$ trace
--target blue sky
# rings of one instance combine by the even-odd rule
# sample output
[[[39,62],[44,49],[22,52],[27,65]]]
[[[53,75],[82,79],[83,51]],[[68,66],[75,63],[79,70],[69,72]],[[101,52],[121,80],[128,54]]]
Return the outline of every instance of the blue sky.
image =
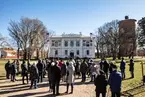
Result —
[[[124,15],[129,15],[130,18],[134,18],[138,20],[145,16],[145,0],[0,0],[0,32],[3,36],[7,36],[9,35],[7,29],[9,25],[10,20],[20,21],[18,20],[22,17],[24,17],[37,18],[41,20],[47,28],[48,30],[52,30],[56,32],[57,35],[59,35],[63,33],[63,32],[68,33],[77,33],[81,32],[85,35],[89,35],[90,32],[95,32],[95,30],[106,22],[109,22],[115,19],[119,19],[120,20],[124,19]]]

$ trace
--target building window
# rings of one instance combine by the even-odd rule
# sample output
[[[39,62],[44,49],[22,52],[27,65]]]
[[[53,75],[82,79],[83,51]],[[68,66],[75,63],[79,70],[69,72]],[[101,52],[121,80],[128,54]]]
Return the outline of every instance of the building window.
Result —
[[[86,54],[89,55],[90,54],[89,50],[86,50]]]
[[[58,55],[58,50],[55,50],[55,55]]]
[[[52,40],[52,46],[55,46],[55,42],[56,41]]]
[[[76,54],[79,55],[79,50],[77,50]]]
[[[64,41],[64,46],[67,47],[68,45],[68,41]]]
[[[68,55],[68,50],[65,50],[65,55]]]
[[[74,45],[74,41],[70,41],[70,46],[73,47]]]
[[[80,41],[78,39],[76,42],[76,46],[79,47],[80,45]]]
[[[90,42],[88,41],[86,41],[86,46],[89,47],[90,46]]]

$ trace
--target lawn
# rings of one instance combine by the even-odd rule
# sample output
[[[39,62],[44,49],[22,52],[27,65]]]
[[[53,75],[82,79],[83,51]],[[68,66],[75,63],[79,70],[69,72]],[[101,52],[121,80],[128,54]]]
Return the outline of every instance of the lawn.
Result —
[[[126,67],[126,78],[127,79],[123,80],[122,85],[122,94],[126,97],[133,97],[131,96],[140,97],[145,97],[145,96],[142,95],[145,95],[145,86],[142,86],[143,82],[142,81],[142,73],[141,64],[140,64],[142,60],[144,63],[145,59],[137,57],[137,58],[134,59],[135,61],[134,71],[135,77],[134,79],[130,79],[130,75],[131,77],[129,70],[129,64],[128,66],[129,62],[129,59],[127,58],[125,58],[126,62],[127,62]],[[0,79],[3,79],[5,75],[5,73],[4,64],[8,61],[6,60],[0,60]],[[113,61],[116,65],[119,67],[120,63],[120,60],[117,60]],[[112,58],[108,58],[109,61],[112,61],[111,59]],[[145,64],[144,66],[144,71],[145,69]],[[35,61],[31,61],[31,63],[33,62]],[[118,68],[118,69],[120,72],[119,68]],[[12,59],[11,62],[13,61]]]

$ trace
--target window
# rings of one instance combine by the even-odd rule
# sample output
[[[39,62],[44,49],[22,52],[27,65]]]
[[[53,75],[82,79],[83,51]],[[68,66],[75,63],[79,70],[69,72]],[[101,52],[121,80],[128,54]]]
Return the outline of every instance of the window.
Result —
[[[86,40],[86,45],[88,48],[90,44],[89,43],[91,42],[87,41]]]
[[[58,50],[55,50],[55,55],[58,55]]]
[[[55,47],[58,47],[58,41],[55,41]]]
[[[55,46],[55,42],[56,41],[52,40],[52,46]]]
[[[76,46],[79,47],[80,45],[80,41],[78,39],[76,42]]]
[[[86,50],[86,54],[89,55],[90,54],[89,50]]]
[[[70,46],[73,47],[74,45],[74,41],[70,41]]]
[[[67,47],[68,45],[68,41],[64,41],[64,46]]]
[[[65,55],[68,55],[68,50],[65,50]]]
[[[79,50],[77,50],[76,54],[79,55]]]

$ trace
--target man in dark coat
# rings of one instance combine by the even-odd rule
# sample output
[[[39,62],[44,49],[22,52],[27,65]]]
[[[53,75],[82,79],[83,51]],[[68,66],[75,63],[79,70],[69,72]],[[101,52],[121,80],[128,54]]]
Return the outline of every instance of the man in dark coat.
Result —
[[[66,82],[66,76],[67,68],[65,63],[63,61],[61,68],[61,75],[63,83],[65,80]]]
[[[8,61],[5,65],[6,74],[6,78],[9,79],[11,71],[11,65],[9,59]]]
[[[36,90],[37,86],[37,80],[39,76],[39,73],[37,67],[36,68],[35,63],[33,63],[33,64],[30,68],[30,76],[31,84],[30,89],[32,89],[34,83],[34,87]]]
[[[57,63],[58,62],[53,62],[51,63],[52,67],[51,69],[52,77],[52,83],[53,91],[53,95],[56,95],[54,94],[59,95],[59,87],[61,76],[61,70]]]
[[[112,73],[110,74],[109,81],[108,80],[112,94],[112,97],[120,97],[121,88],[122,78],[121,73],[117,71],[117,66],[116,65],[112,65]]]
[[[43,82],[43,78],[44,66],[42,62],[40,61],[42,60],[38,60],[37,66],[39,74],[38,83],[39,83],[40,78],[41,80],[41,82]]]
[[[86,60],[84,60],[80,67],[80,71],[82,75],[82,82],[85,82],[86,80],[86,74],[88,70],[88,64],[84,61]]]
[[[13,82],[16,80],[15,76],[16,78],[17,68],[16,64],[15,59],[11,65],[11,81],[13,81]]]
[[[54,61],[48,61],[47,59],[47,64],[46,68],[48,76],[49,86],[49,92],[52,92],[53,88],[52,87],[52,72],[51,67],[52,69],[51,63]]]
[[[125,69],[126,63],[123,57],[122,60],[120,64],[120,68],[123,80],[124,78],[125,80]]]
[[[105,73],[108,80],[108,78],[109,66],[109,64],[106,59],[103,64],[103,70]]]
[[[132,58],[130,61],[129,68],[129,70],[131,74],[131,78],[134,78],[134,62]]]
[[[102,97],[106,97],[106,93],[107,81],[104,71],[100,70],[99,73],[99,74],[95,79],[94,83],[96,87],[96,97],[100,97],[100,94],[102,94]]]
[[[26,64],[24,60],[22,64],[21,63],[22,76],[22,83],[25,84],[24,81],[25,76],[26,77],[27,83],[28,85],[28,67],[27,69]]]

